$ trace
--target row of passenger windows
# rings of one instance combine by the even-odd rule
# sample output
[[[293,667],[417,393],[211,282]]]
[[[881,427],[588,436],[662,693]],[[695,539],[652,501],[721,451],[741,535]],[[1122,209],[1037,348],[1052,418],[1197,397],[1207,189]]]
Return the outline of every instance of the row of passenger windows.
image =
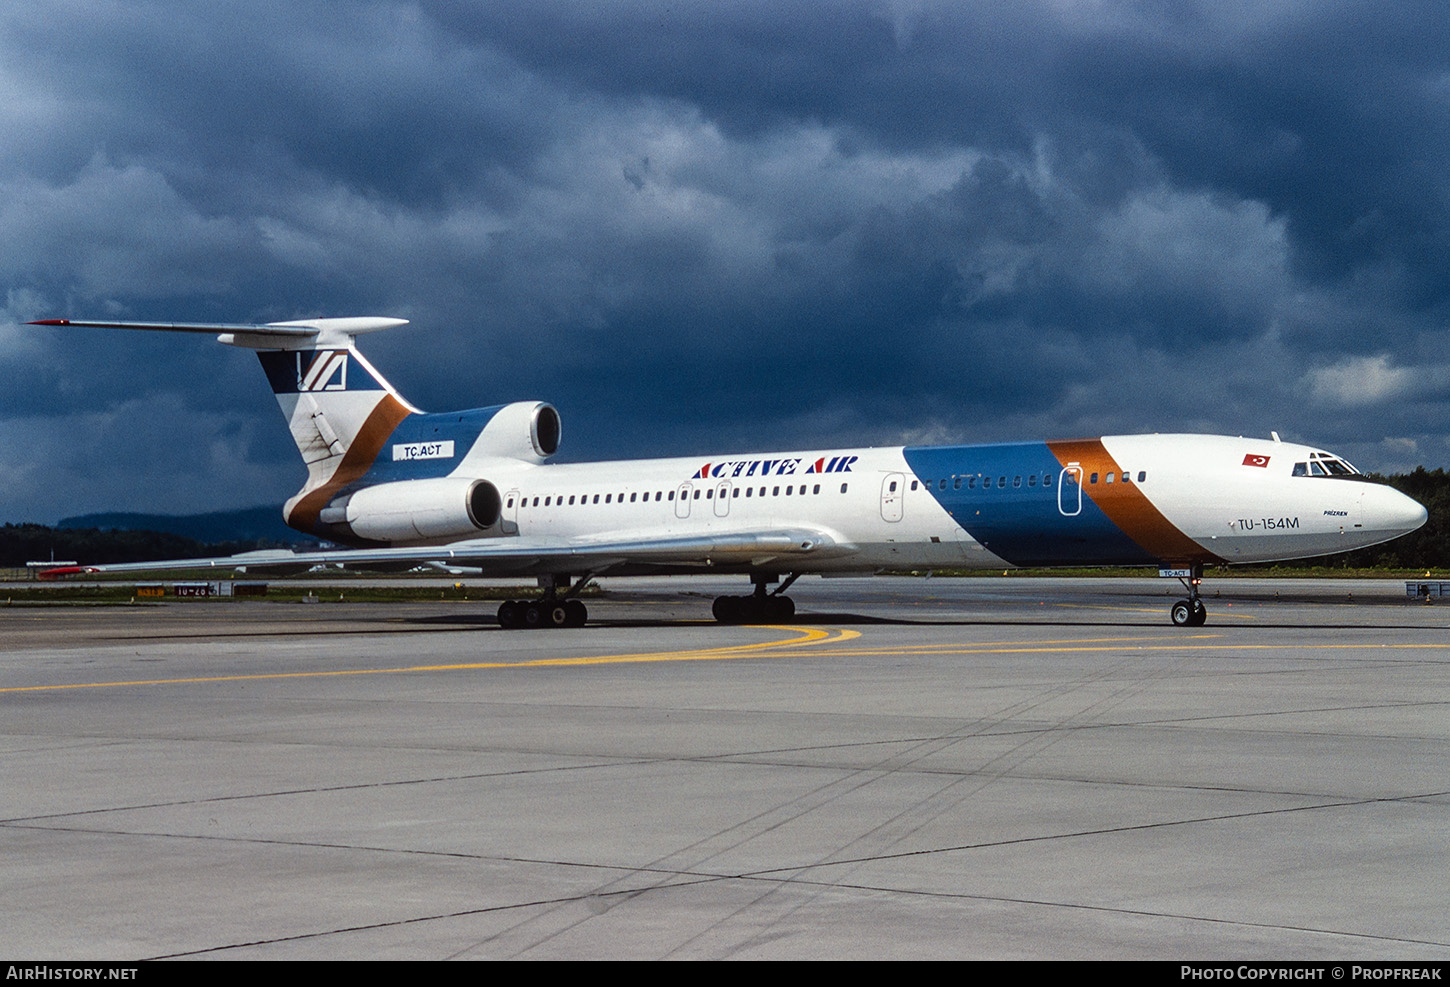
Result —
[[[592,504],[667,502],[676,500],[676,490],[627,494],[622,492],[618,494],[569,495],[566,500],[564,495],[525,496],[519,499],[519,507],[568,506]],[[762,497],[817,495],[821,494],[821,485],[791,484],[786,486],[733,487],[730,492],[733,499],[745,498]],[[714,499],[715,487],[693,489],[692,499]],[[840,484],[840,494],[847,494],[848,484]],[[511,496],[505,505],[511,509],[515,504]],[[685,499],[689,491],[679,491],[679,499]],[[722,500],[726,494],[722,490]]]
[[[917,490],[919,484],[929,491],[935,482],[938,491],[954,490],[1001,489],[1022,487],[1047,489],[1053,486],[1053,473],[999,476],[995,479],[979,475],[959,476],[911,481],[910,490]],[[575,505],[675,501],[677,490],[638,493],[568,495],[566,503],[565,495],[546,495],[520,498],[518,507],[539,506],[571,506]],[[761,497],[820,495],[822,485],[790,484],[784,486],[732,487],[729,494],[733,499]],[[1119,479],[1123,483],[1134,483],[1131,471],[1111,471],[1101,475],[1101,483],[1112,484]],[[714,498],[715,487],[695,488],[690,495],[694,500]],[[1094,472],[1088,476],[1088,485],[1100,483],[1100,473]],[[1146,480],[1146,471],[1138,471],[1135,482],[1141,483]],[[1065,483],[1076,483],[1074,473],[1067,473]],[[840,494],[848,493],[848,483],[841,483]],[[511,496],[506,504],[509,509],[515,506]],[[680,491],[679,496],[683,500],[688,492]]]
[[[1009,485],[1013,488],[1027,488],[1051,488],[1053,484],[1053,473],[1025,475],[998,476],[994,482],[993,478],[979,475],[957,476],[935,480],[928,479],[921,481],[929,491],[935,481],[938,491],[947,491],[949,483],[951,490],[1006,489]],[[1112,471],[1102,474],[1102,483],[1111,484],[1120,479],[1122,483],[1133,483],[1131,471]],[[1094,472],[1089,475],[1088,484],[1093,485],[1100,483],[1100,473]],[[1066,475],[1065,483],[1076,483],[1075,475],[1069,471]],[[1146,471],[1138,471],[1137,482],[1141,483],[1146,480]],[[910,489],[917,489],[914,481]]]
[[[1130,471],[1125,470],[1120,473],[1121,483],[1129,483],[1134,482]],[[1113,472],[1106,472],[1104,482],[1108,484],[1114,483],[1115,475],[1120,475]],[[1091,473],[1089,479],[1089,484],[1097,484],[1099,481],[1099,473]],[[1146,471],[1139,471],[1136,478],[1136,482],[1141,483],[1146,480]]]

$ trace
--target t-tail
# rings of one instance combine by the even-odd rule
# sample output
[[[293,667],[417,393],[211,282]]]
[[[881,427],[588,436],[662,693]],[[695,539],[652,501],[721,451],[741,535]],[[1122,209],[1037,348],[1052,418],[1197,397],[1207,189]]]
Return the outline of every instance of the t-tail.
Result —
[[[458,412],[426,414],[401,397],[354,345],[356,335],[406,325],[401,318],[356,317],[319,319],[257,325],[159,323],[44,320],[33,324],[212,334],[222,343],[255,350],[309,473],[303,486],[282,508],[286,523],[299,531],[349,545],[381,545],[505,534],[497,486],[479,477],[495,459],[540,463],[556,451],[560,432],[558,413],[548,403],[524,402]]]

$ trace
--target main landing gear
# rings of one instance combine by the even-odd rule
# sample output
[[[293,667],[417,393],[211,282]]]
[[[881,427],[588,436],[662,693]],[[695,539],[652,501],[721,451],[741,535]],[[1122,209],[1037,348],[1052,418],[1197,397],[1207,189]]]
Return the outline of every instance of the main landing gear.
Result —
[[[544,590],[544,596],[538,601],[507,601],[500,605],[498,612],[498,624],[505,629],[566,628],[583,627],[587,620],[587,609],[583,603],[573,597],[588,581],[588,576],[570,588],[570,577],[540,577],[540,583]],[[560,588],[566,591],[562,597],[557,594]]]
[[[1181,576],[1177,577],[1189,593],[1188,599],[1176,601],[1170,609],[1170,615],[1173,625],[1181,627],[1202,627],[1206,621],[1206,608],[1200,598],[1199,588],[1202,575],[1202,565],[1194,565],[1187,577]]]
[[[782,594],[798,577],[799,573],[790,575],[773,593],[767,593],[767,585],[774,578],[766,575],[753,575],[754,592],[747,596],[722,596],[715,599],[712,606],[712,612],[718,623],[735,624],[770,622],[788,622],[795,615],[795,605],[791,598]]]

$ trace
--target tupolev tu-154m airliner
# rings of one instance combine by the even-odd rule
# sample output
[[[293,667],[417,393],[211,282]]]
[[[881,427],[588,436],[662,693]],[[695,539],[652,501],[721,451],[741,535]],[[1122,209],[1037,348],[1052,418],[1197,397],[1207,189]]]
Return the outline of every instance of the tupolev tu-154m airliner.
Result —
[[[356,349],[357,335],[404,325],[406,320],[364,317],[247,325],[42,320],[36,325],[210,333],[223,343],[256,351],[308,469],[307,482],[283,507],[289,526],[348,549],[256,552],[224,558],[65,568],[48,574],[216,567],[285,572],[325,565],[376,571],[403,571],[423,565],[470,567],[490,576],[537,577],[543,598],[502,603],[497,619],[506,628],[581,626],[588,616],[577,594],[591,578],[603,575],[738,573],[754,592],[714,600],[715,619],[726,623],[788,620],[796,608],[784,591],[802,574],[860,574],[903,569],[1158,565],[1162,575],[1181,580],[1187,594],[1169,609],[1174,625],[1200,626],[1207,616],[1198,590],[1204,564],[1283,561],[1336,553],[1388,541],[1426,523],[1425,507],[1389,487],[1369,480],[1338,455],[1282,441],[1207,435],[1141,435],[980,445],[842,448],[550,465],[560,439],[560,416],[551,404],[530,401],[449,413],[424,413],[407,402]]]

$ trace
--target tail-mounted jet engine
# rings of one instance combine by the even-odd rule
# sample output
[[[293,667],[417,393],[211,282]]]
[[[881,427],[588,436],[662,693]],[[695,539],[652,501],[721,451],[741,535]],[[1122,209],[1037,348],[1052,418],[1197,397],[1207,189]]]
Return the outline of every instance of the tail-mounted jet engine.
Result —
[[[498,534],[502,503],[498,489],[489,481],[457,477],[379,483],[332,501],[321,513],[319,520],[325,524],[344,524],[356,538],[378,543],[444,541]]]
[[[469,454],[471,460],[493,457],[507,457],[541,464],[557,451],[561,433],[560,415],[552,405],[542,402],[515,402],[498,409],[481,431]]]

